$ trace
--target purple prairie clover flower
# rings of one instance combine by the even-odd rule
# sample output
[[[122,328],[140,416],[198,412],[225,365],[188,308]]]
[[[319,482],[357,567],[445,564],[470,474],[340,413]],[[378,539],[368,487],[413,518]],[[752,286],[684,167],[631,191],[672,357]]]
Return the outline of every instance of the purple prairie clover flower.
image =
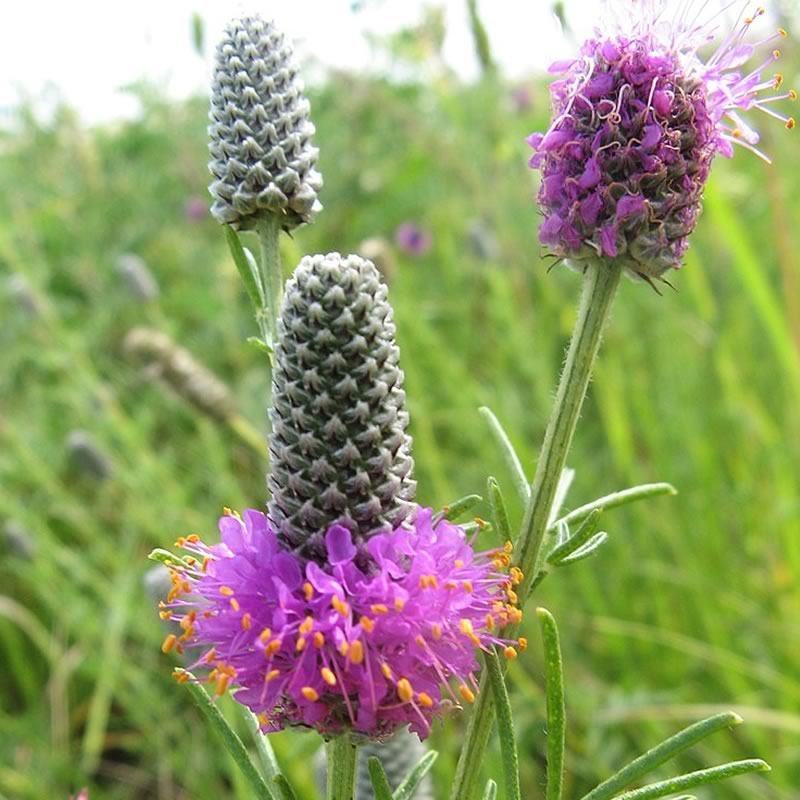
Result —
[[[395,241],[398,247],[407,254],[414,256],[419,256],[424,255],[430,251],[433,241],[431,233],[426,229],[411,221],[407,221],[399,225],[395,232]]]
[[[204,669],[218,696],[237,686],[235,698],[256,713],[265,733],[293,725],[309,726],[326,735],[347,729],[379,739],[408,724],[422,739],[429,733],[434,716],[444,705],[475,700],[478,651],[498,644],[511,659],[518,650],[498,634],[504,624],[522,619],[513,587],[523,577],[515,567],[508,571],[510,547],[476,553],[462,528],[443,520],[435,520],[430,508],[418,508],[412,521],[370,538],[362,549],[354,545],[351,532],[340,524],[329,527],[324,538],[327,559],[319,564],[283,547],[264,513],[249,509],[242,517],[229,511],[220,521],[221,544],[207,546],[195,535],[177,540],[192,555],[172,567],[172,587],[160,615],[178,622],[183,633],[166,636],[163,651],[203,648],[190,670]],[[175,670],[176,680],[190,680],[190,672]],[[524,650],[524,638],[515,643]]]
[[[600,31],[582,45],[579,57],[551,65],[550,71],[563,76],[551,85],[553,120],[547,132],[531,134],[528,141],[534,151],[529,165],[542,171],[538,202],[545,218],[539,230],[540,241],[556,256],[579,268],[585,260],[614,259],[631,275],[650,281],[661,278],[667,269],[679,267],[699,215],[704,187],[715,155],[732,156],[737,144],[770,161],[758,147],[759,135],[741,113],[758,110],[794,129],[795,120],[774,110],[773,102],[798,98],[795,91],[779,91],[784,77],[771,71],[780,54],[774,43],[787,35],[781,28],[754,44],[747,41],[753,22],[765,13],[762,8],[740,19],[710,57],[702,59],[698,49],[715,40],[714,19],[699,23],[701,13],[684,2],[682,12],[670,18],[664,0],[629,0],[621,5],[628,22]],[[759,48],[767,48],[763,62],[751,69],[744,67]]]

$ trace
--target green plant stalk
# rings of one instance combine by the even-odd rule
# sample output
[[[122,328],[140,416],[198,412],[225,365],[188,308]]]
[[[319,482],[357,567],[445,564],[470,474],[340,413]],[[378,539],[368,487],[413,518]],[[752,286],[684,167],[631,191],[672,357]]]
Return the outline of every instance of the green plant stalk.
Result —
[[[585,269],[583,287],[576,322],[538,462],[515,551],[517,565],[525,575],[517,591],[521,607],[526,602],[534,577],[533,568],[538,558],[561,474],[565,464],[605,327],[621,276],[621,268],[609,262],[593,262]],[[465,745],[461,752],[451,793],[452,800],[470,800],[475,794],[482,761],[481,753],[485,752],[493,722],[494,710],[492,693],[486,690],[488,681],[484,675],[479,694],[470,718]],[[513,639],[517,628],[511,627],[505,635]]]
[[[330,740],[326,745],[327,767],[327,781],[326,800],[353,800],[355,787],[356,773],[356,758],[357,750],[348,734],[342,734]]]
[[[283,289],[283,278],[280,259],[279,240],[281,228],[281,220],[277,214],[267,214],[258,222],[257,231],[261,248],[260,266],[264,299],[263,313],[267,338],[267,344],[270,349],[270,359],[274,362],[274,348],[278,339],[277,326]]]

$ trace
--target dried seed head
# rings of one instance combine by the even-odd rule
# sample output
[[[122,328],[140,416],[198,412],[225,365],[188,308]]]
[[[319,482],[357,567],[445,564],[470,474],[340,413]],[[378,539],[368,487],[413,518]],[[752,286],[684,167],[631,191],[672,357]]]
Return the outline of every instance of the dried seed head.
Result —
[[[323,180],[315,168],[318,152],[311,140],[315,128],[309,119],[310,109],[290,46],[273,24],[255,15],[235,19],[228,25],[217,49],[211,96],[209,134],[210,170],[214,178],[209,190],[214,199],[211,211],[217,221],[242,229],[253,228],[259,219],[270,214],[280,215],[282,227],[287,230],[309,221],[321,207],[317,197]]]
[[[324,551],[322,537],[332,524],[341,523],[351,530],[357,544],[376,532],[389,530],[402,522],[412,509],[416,485],[412,477],[411,441],[406,431],[408,421],[392,313],[386,287],[373,263],[353,255],[346,257],[334,253],[303,258],[287,285],[280,320],[273,385],[272,431],[270,442],[272,470],[268,480],[272,496],[269,516],[283,542],[309,556],[320,557]]]

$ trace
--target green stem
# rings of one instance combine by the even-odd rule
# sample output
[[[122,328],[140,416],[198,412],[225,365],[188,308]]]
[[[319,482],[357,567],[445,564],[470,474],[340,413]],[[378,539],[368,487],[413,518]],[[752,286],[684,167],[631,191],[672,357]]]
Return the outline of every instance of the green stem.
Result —
[[[520,800],[521,796],[519,778],[519,765],[518,752],[512,717],[510,702],[499,658],[496,651],[485,654],[485,661],[498,715],[498,725],[505,783],[505,800]]]
[[[261,247],[261,256],[260,263],[264,300],[263,314],[265,318],[267,343],[273,353],[277,340],[277,325],[283,288],[283,278],[280,261],[279,240],[281,225],[280,217],[276,214],[265,214],[258,223],[257,230]]]
[[[330,740],[326,745],[327,765],[327,783],[326,800],[353,800],[355,788],[356,770],[356,756],[357,750],[348,734],[343,734]]]
[[[584,274],[584,283],[575,326],[542,447],[515,551],[517,564],[525,576],[517,591],[521,606],[527,600],[535,575],[534,566],[537,562],[557,488],[577,423],[603,333],[620,279],[622,269],[610,262],[601,261],[588,264]],[[487,680],[484,674],[479,695],[471,715],[465,745],[461,753],[451,793],[452,800],[470,800],[475,794],[481,766],[494,718],[493,695],[487,688]],[[515,625],[505,633],[510,638],[514,638],[517,629]]]

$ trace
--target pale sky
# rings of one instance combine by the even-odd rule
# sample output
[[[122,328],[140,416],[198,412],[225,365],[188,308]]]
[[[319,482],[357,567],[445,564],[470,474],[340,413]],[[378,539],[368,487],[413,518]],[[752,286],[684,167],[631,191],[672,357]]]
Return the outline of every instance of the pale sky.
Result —
[[[274,19],[293,41],[300,56],[324,65],[364,69],[375,67],[373,54],[363,32],[389,33],[418,20],[424,5],[444,6],[447,16],[446,62],[465,78],[476,75],[477,65],[467,20],[465,0],[363,0],[361,12],[353,13],[354,0],[249,0],[245,3],[209,0],[0,0],[0,119],[24,95],[40,98],[41,107],[47,108],[48,86],[53,87],[90,123],[133,114],[136,110],[135,102],[118,88],[143,77],[156,81],[177,97],[206,89],[210,67],[209,56],[224,24],[240,8],[255,9]],[[571,51],[550,14],[551,0],[478,0],[495,55],[507,76],[521,76],[542,68]],[[581,39],[596,21],[599,0],[566,0],[567,15]],[[191,40],[191,13],[198,12],[206,22],[206,61],[195,55]]]

